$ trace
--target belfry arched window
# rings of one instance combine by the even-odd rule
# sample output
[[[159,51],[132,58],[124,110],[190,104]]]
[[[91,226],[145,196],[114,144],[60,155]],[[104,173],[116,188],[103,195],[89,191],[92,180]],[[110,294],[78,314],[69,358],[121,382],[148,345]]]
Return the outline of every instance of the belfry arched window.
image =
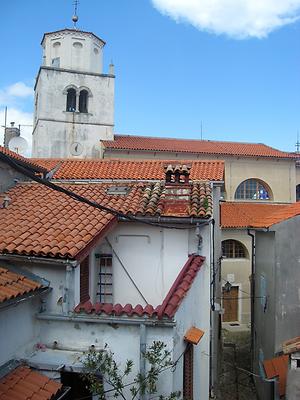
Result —
[[[238,187],[235,193],[235,199],[240,200],[270,200],[272,196],[270,188],[263,182],[257,179],[248,179],[244,181],[238,186]]]
[[[80,91],[79,98],[79,112],[83,113],[87,113],[88,111],[88,91],[84,89]]]
[[[228,240],[224,240],[222,243],[222,256],[228,258],[247,258],[247,251],[243,244],[237,240],[229,239]]]
[[[76,110],[76,90],[73,88],[69,88],[67,91],[67,98],[66,107],[66,111],[71,112],[75,112]]]

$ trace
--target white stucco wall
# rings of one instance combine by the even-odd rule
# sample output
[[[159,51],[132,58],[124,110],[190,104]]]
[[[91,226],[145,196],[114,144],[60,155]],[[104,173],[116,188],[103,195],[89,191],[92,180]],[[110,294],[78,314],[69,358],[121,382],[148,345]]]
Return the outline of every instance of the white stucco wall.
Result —
[[[161,304],[176,278],[188,259],[188,255],[197,251],[196,245],[195,228],[181,230],[160,228],[142,224],[124,223],[120,223],[108,237],[113,248],[143,295],[146,299],[148,303],[154,306]],[[114,303],[120,303],[123,305],[130,303],[134,306],[138,304],[146,305],[146,304],[128,277],[115,255],[113,255],[113,289]],[[203,233],[209,228],[205,227],[200,229],[205,241],[201,255],[205,256],[209,254],[207,233]],[[96,247],[95,253],[99,252],[106,253],[111,251],[105,241],[104,241]],[[98,277],[97,272],[97,268],[94,268],[94,276],[91,280],[96,286]],[[95,295],[96,290],[94,285],[90,293]],[[94,301],[97,300],[94,296]]]
[[[33,350],[34,345],[39,341],[39,326],[35,319],[35,313],[39,312],[40,304],[40,300],[37,298],[25,301],[14,306],[10,306],[0,310],[0,366],[8,361],[12,359],[18,359],[29,355]]]
[[[35,109],[33,135],[33,148],[32,153],[34,157],[74,157],[70,146],[74,143],[80,143],[83,147],[82,152],[76,157],[80,158],[91,157],[101,157],[100,139],[112,140],[113,136],[114,116],[114,75],[108,75],[81,73],[76,71],[67,71],[55,69],[47,67],[42,67],[39,73],[35,89]],[[88,102],[88,113],[72,112],[66,111],[66,104],[67,96],[66,89],[72,85],[78,93],[78,97],[81,89],[88,89],[89,93]]]
[[[174,357],[175,361],[181,355],[185,348],[186,344],[183,339],[184,335],[188,329],[194,326],[204,331],[205,333],[198,345],[194,345],[194,375],[193,379],[194,387],[194,399],[209,399],[209,376],[210,354],[210,304],[209,300],[210,286],[210,270],[207,260],[198,273],[187,295],[183,301],[175,316],[177,323],[174,344]],[[178,367],[174,373],[174,383],[176,390],[182,390],[183,378],[183,357],[181,357]]]
[[[125,366],[126,360],[133,360],[134,364],[132,374],[128,376],[124,382],[131,382],[133,377],[140,371],[140,325],[129,326],[116,323],[112,324],[88,323],[81,322],[78,318],[78,322],[70,321],[63,322],[61,321],[41,321],[41,336],[44,344],[51,349],[55,340],[57,343],[57,348],[61,349],[81,351],[88,351],[89,346],[93,345],[98,349],[103,349],[105,344],[108,344],[109,348],[114,354],[115,359],[121,367]],[[171,357],[173,357],[173,327],[146,327],[146,342],[148,347],[155,341],[162,341],[167,345],[167,349],[171,351]],[[158,390],[160,394],[166,394],[172,392],[175,385],[171,370],[168,370],[161,375],[158,384]]]

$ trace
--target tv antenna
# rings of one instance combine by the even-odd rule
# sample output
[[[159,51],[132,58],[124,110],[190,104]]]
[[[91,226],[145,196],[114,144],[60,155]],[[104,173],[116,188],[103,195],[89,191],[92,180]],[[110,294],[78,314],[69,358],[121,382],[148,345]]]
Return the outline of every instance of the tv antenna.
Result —
[[[72,20],[74,25],[74,29],[77,29],[76,23],[77,24],[79,17],[78,19],[77,11],[79,3],[79,0],[74,0],[73,4],[74,6],[74,13],[72,17]]]
[[[300,153],[300,149],[299,134],[299,129],[297,132],[297,141],[295,146],[296,148],[296,153]]]

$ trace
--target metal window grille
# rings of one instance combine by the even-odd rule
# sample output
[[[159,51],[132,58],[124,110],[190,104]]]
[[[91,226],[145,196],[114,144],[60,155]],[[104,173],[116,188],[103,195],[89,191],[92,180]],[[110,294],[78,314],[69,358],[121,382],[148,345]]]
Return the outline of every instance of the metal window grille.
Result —
[[[248,200],[269,200],[270,198],[269,193],[266,187],[259,181],[255,179],[248,179],[240,184],[237,189],[235,195],[235,199]]]
[[[98,264],[99,275],[97,296],[99,296],[100,303],[113,303],[113,288],[112,284],[113,284],[112,261],[112,254],[97,254],[96,257]]]
[[[89,300],[90,299],[89,292],[89,257],[87,257],[81,262],[80,267],[80,302],[85,302]]]
[[[222,255],[227,258],[246,258],[246,252],[244,246],[239,242],[235,240],[230,239],[222,242]]]
[[[296,187],[296,200],[297,202],[300,201],[300,185],[299,183]]]

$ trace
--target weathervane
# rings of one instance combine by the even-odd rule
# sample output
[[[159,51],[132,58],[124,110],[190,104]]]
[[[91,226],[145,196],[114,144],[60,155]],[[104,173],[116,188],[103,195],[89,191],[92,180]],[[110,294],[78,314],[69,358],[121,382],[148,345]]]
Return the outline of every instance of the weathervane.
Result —
[[[78,9],[79,0],[74,0],[74,4],[73,2],[74,8],[74,15],[72,16],[72,20],[74,24],[74,28],[77,29],[76,23],[78,22],[77,7]]]

